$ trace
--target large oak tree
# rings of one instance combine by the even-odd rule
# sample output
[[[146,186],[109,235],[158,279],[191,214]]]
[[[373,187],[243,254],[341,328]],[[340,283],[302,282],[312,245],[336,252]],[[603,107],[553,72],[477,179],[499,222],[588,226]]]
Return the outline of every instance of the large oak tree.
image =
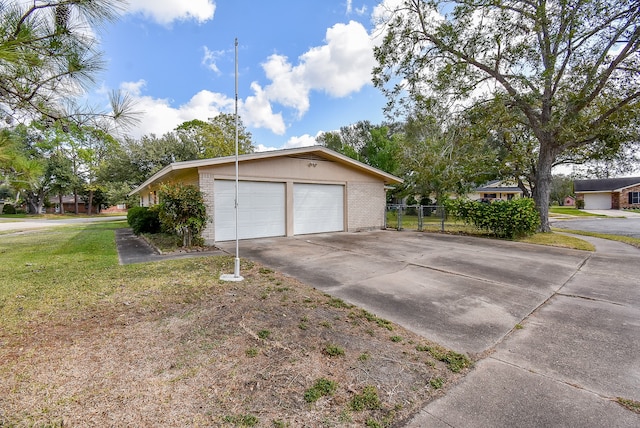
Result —
[[[389,7],[384,17],[385,37],[375,53],[379,65],[374,71],[374,82],[390,99],[390,112],[426,97],[444,98],[456,102],[460,109],[499,102],[505,113],[535,139],[535,163],[532,169],[533,184],[532,195],[540,212],[542,231],[549,231],[548,210],[552,167],[558,158],[570,152],[590,147],[615,146],[626,140],[638,140],[640,101],[640,0],[475,0],[447,1],[404,0],[396,7]],[[493,119],[487,114],[483,120],[488,123]]]

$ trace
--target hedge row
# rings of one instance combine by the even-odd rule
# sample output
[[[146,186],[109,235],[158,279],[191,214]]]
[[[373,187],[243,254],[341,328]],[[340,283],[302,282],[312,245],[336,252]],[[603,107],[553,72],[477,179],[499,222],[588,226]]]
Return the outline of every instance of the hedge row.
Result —
[[[448,213],[481,230],[489,231],[498,237],[511,239],[531,235],[537,231],[540,223],[539,213],[536,209],[533,199],[527,198],[521,198],[508,201],[498,200],[491,203],[459,199],[448,201],[447,206]]]

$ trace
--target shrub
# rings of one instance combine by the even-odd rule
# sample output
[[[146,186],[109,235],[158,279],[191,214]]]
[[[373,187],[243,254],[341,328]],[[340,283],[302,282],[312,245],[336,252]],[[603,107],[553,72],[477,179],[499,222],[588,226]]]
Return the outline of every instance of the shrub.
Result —
[[[323,353],[331,357],[342,356],[346,353],[345,352],[344,349],[339,346],[330,344],[327,344],[323,350]]]
[[[579,199],[575,200],[575,205],[576,209],[584,209],[585,205],[585,201],[582,199]]]
[[[312,387],[306,390],[304,394],[304,398],[306,402],[311,403],[316,401],[323,396],[328,396],[333,395],[337,388],[336,382],[329,380],[325,378],[319,378]]]
[[[160,221],[164,229],[169,232],[176,234],[183,238],[183,245],[189,247],[194,243],[199,244],[203,240],[200,236],[207,222],[208,218],[202,194],[196,186],[179,183],[167,183],[160,186]]]
[[[155,207],[150,208],[144,207],[132,207],[127,214],[127,220],[133,231],[137,235],[144,233],[158,233],[160,230],[160,223],[158,211]]]
[[[141,216],[144,211],[148,210],[148,208],[147,207],[135,206],[137,207],[132,207],[128,209],[127,214],[127,222],[131,227],[133,223],[137,217]]]
[[[16,210],[14,206],[11,204],[5,204],[3,207],[2,214],[16,214]]]
[[[510,239],[534,234],[538,227],[540,219],[533,200],[529,198],[521,198],[508,201],[499,200],[492,203],[486,203],[461,199],[448,201],[447,208],[450,214],[481,230],[489,231],[498,237]]]
[[[372,410],[376,410],[380,408],[381,404],[376,387],[371,385],[366,386],[361,394],[357,394],[353,396],[350,402],[350,406],[353,411]]]

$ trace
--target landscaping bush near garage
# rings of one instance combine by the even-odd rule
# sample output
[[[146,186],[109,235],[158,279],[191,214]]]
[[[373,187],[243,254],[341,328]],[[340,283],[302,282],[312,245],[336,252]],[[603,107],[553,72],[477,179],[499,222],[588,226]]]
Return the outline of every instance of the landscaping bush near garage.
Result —
[[[535,233],[539,225],[539,216],[532,198],[520,198],[507,201],[498,200],[491,203],[460,199],[447,201],[447,209],[449,214],[473,225],[478,229],[488,231],[498,237],[511,239],[531,235]]]
[[[203,241],[200,235],[204,228],[208,219],[206,211],[206,206],[201,192],[196,186],[179,183],[167,183],[160,186],[160,197],[161,203],[159,207],[159,216],[161,225],[163,230],[176,235],[182,239],[182,245],[188,247],[195,245],[201,245]]]
[[[150,208],[146,207],[133,207],[128,210],[127,216],[127,220],[133,231],[137,235],[144,233],[159,233],[161,228],[158,209],[155,207]]]
[[[179,183],[162,184],[159,191],[161,204],[150,207],[135,207],[130,209],[127,216],[128,222],[136,235],[143,234],[157,234],[161,232],[165,235],[174,237],[181,242],[175,244],[190,247],[194,245],[201,245],[203,241],[201,235],[208,219],[203,197],[199,189],[192,185],[186,185]],[[162,241],[167,241],[163,237]]]

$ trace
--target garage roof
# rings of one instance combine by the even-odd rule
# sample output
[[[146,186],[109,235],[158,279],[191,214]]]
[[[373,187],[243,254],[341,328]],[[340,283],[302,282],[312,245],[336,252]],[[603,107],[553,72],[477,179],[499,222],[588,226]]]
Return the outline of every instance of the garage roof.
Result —
[[[386,184],[399,184],[403,182],[402,179],[353,159],[322,146],[311,146],[299,148],[278,150],[238,155],[238,161],[241,162],[289,156],[317,156],[332,161],[340,163],[344,165],[378,177]],[[217,165],[230,164],[235,162],[235,156],[222,157],[180,162],[173,163],[163,168],[132,191],[129,195],[135,194],[139,192],[149,185],[163,181],[169,178],[177,172],[195,168],[205,167]]]
[[[624,178],[595,179],[579,180],[574,180],[574,192],[595,192],[618,191],[631,186],[640,185],[640,177],[628,177]]]

